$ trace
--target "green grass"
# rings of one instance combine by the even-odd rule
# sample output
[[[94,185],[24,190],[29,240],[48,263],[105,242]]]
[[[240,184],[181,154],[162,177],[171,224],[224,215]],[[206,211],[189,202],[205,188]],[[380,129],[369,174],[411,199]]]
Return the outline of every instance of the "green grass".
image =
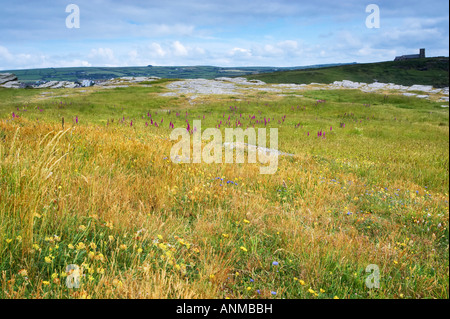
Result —
[[[279,97],[269,94],[239,97],[241,102],[228,97],[210,96],[202,104],[190,105],[186,97],[161,97],[165,80],[155,85],[89,91],[84,95],[75,90],[61,90],[61,96],[38,100],[40,90],[0,90],[0,244],[1,298],[335,298],[448,298],[448,215],[449,113],[436,102],[394,95],[369,94],[354,90],[304,90],[301,97]],[[258,164],[177,164],[167,160],[174,142],[168,140],[170,121],[177,127],[186,127],[186,111],[190,122],[200,118],[203,130],[223,120],[222,133],[228,117],[247,123],[250,116],[273,118],[268,126],[279,128],[279,150],[296,154],[292,157],[280,157],[276,175],[260,175]],[[71,264],[82,266],[84,275],[80,289],[66,288],[66,267]],[[368,289],[366,267],[374,263],[380,268],[380,289]],[[150,126],[149,111],[160,127]],[[327,134],[325,139],[316,137],[320,129]],[[65,132],[61,131],[61,117],[65,119]],[[255,127],[265,127],[260,121]]]
[[[40,80],[49,81],[56,80],[63,81],[77,81],[82,79],[103,80],[120,77],[153,76],[157,76],[163,78],[201,78],[212,79],[217,77],[230,76],[239,76],[265,72],[272,72],[278,70],[285,70],[305,68],[309,67],[238,67],[194,66],[154,66],[150,67],[82,67],[60,68],[31,69],[17,70],[6,70],[1,72],[10,72],[16,74],[19,80],[23,82],[30,83]]]
[[[449,62],[448,57],[440,57],[438,58],[432,58],[416,59],[404,61],[393,61],[363,64],[338,66],[314,69],[286,71],[245,76],[249,79],[256,79],[261,80],[267,83],[294,83],[298,84],[321,83],[331,83],[335,81],[341,81],[344,79],[357,82],[372,83],[376,81],[384,83],[392,83],[410,86],[414,84],[431,85],[435,87],[449,87]]]

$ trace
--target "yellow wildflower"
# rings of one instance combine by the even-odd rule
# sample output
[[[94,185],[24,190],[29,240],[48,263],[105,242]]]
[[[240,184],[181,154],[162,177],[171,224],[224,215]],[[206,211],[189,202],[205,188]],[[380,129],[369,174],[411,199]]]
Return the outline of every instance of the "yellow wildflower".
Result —
[[[122,287],[123,284],[122,281],[118,280],[119,279],[114,279],[113,282],[112,282],[115,287]]]
[[[104,255],[101,253],[95,256],[95,260],[100,260],[98,261],[104,262],[105,260]]]

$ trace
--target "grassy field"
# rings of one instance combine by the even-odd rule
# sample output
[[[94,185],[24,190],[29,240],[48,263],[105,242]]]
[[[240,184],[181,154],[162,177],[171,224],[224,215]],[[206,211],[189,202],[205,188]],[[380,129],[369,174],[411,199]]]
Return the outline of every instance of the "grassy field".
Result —
[[[414,84],[431,85],[435,87],[449,87],[449,57],[433,58],[415,59],[404,61],[393,61],[373,63],[338,66],[326,68],[302,70],[294,70],[245,76],[249,79],[256,79],[261,80],[267,83],[287,83],[308,84],[313,82],[318,83],[331,83],[335,81],[341,81],[344,79],[357,82],[372,83],[376,81],[384,83],[392,83],[410,86]]]
[[[90,88],[85,92],[60,89],[57,97],[39,99],[41,91],[0,89],[0,298],[378,298],[449,298],[449,150],[449,111],[436,102],[403,96],[365,93],[355,90],[304,90],[301,97],[289,96],[282,97],[263,92],[249,94],[244,97],[210,96],[201,104],[190,105],[187,97],[160,97],[166,89],[163,83],[150,87],[139,86],[102,90]],[[171,147],[169,122],[180,128],[197,119],[202,119],[202,130],[222,122],[221,131],[239,121],[244,126],[265,127],[263,118],[272,119],[266,126],[279,128],[279,150],[296,155],[279,157],[278,171],[272,175],[260,175],[259,164],[177,164],[168,160]],[[67,288],[68,264],[80,267],[81,283],[80,288]],[[367,288],[368,265],[377,265],[380,271],[380,288]],[[79,92],[65,98],[66,92]]]
[[[271,72],[282,70],[305,69],[305,68],[330,66],[335,64],[328,65],[305,66],[291,67],[227,67],[205,66],[147,66],[125,67],[79,67],[57,68],[29,69],[1,71],[15,73],[20,82],[33,83],[39,80],[50,81],[77,81],[83,79],[100,80],[130,76],[156,76],[164,78],[201,78],[212,79],[218,77],[240,76],[258,73]]]

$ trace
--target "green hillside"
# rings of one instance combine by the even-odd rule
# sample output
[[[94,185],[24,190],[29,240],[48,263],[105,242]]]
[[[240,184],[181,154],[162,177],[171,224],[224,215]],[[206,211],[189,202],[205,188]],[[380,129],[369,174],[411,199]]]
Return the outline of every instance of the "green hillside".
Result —
[[[56,68],[29,69],[15,70],[5,70],[0,72],[7,72],[14,73],[21,82],[30,83],[37,81],[78,81],[83,79],[98,80],[102,80],[120,77],[139,76],[157,76],[163,78],[201,78],[212,79],[218,77],[222,77],[243,76],[268,72],[282,71],[311,68],[328,67],[340,64],[328,64],[326,65],[303,66],[287,67],[232,67],[202,66],[146,66],[124,67],[78,67]]]
[[[253,75],[245,76],[249,79],[256,79],[261,80],[267,83],[286,83],[307,84],[315,82],[320,83],[331,83],[335,81],[347,80],[359,82],[371,83],[375,81],[386,83],[392,83],[404,85],[422,84],[423,85],[432,85],[435,87],[449,87],[449,57],[436,57],[434,58],[414,59],[406,61],[394,61],[374,63],[346,65],[314,69],[286,71]]]

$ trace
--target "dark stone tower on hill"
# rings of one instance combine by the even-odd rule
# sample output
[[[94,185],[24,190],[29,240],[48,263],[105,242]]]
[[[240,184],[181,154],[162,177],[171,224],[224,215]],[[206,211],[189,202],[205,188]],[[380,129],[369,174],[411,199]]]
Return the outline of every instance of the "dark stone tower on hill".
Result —
[[[425,58],[425,48],[421,48],[420,50],[419,57],[421,58]]]

